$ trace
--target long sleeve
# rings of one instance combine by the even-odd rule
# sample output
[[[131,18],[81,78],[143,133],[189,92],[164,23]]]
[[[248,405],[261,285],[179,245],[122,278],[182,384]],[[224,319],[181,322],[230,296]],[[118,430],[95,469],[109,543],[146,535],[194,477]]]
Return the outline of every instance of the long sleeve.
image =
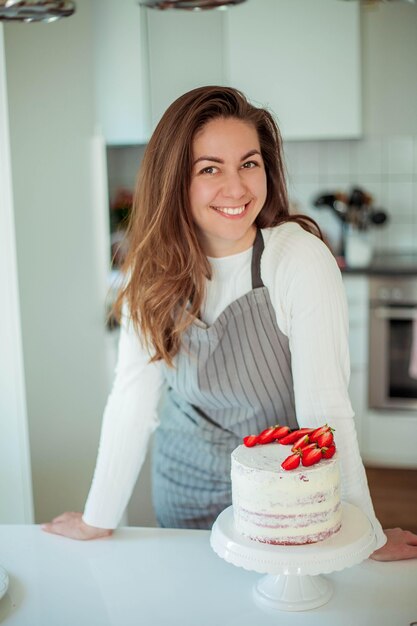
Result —
[[[117,363],[114,383],[104,411],[98,455],[93,479],[83,515],[85,523],[102,528],[115,528],[118,524],[130,497],[139,472],[145,458],[150,436],[158,425],[157,408],[163,385],[163,376],[160,362],[149,364],[149,351],[142,346],[129,321],[125,319],[121,328]]]
[[[298,225],[291,223],[277,229],[271,234],[263,256],[262,275],[269,290],[276,313],[279,327],[289,337],[297,418],[300,426],[320,426],[327,423],[334,428],[342,477],[342,499],[350,502],[366,513],[374,528],[378,547],[384,545],[386,538],[375,515],[369,491],[364,467],[360,456],[352,409],[348,393],[350,369],[348,342],[348,324],[347,305],[340,271],[328,248],[317,238],[301,229]]]

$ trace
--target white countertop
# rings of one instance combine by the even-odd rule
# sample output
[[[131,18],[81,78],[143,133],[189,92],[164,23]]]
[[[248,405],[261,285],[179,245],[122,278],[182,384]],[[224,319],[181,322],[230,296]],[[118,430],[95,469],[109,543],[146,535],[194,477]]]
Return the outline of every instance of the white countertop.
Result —
[[[326,605],[306,612],[278,612],[270,614],[256,607],[252,599],[252,586],[262,575],[233,566],[220,559],[210,548],[208,531],[131,528],[121,528],[110,538],[88,542],[79,542],[43,533],[38,526],[5,526],[0,526],[0,564],[9,572],[10,584],[8,592],[0,602],[0,623],[15,626],[263,626],[282,624],[288,626],[408,626],[417,620],[417,560],[383,563],[367,560],[357,566],[327,575],[334,587],[334,594]]]

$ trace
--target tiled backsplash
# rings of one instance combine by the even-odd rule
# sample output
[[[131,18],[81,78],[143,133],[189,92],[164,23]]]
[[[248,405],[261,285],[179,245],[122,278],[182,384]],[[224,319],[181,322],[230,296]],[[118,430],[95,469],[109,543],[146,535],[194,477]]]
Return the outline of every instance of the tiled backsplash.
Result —
[[[367,138],[348,141],[286,142],[284,146],[287,164],[289,195],[300,211],[311,215],[325,231],[333,245],[337,245],[340,235],[340,223],[329,209],[314,209],[313,202],[316,196],[323,192],[341,191],[347,193],[354,186],[358,186],[369,192],[374,198],[374,205],[387,211],[390,218],[386,225],[373,228],[372,235],[375,250],[388,250],[392,252],[417,252],[417,137],[411,136]]]
[[[372,235],[375,250],[388,250],[392,252],[417,252],[417,137],[411,136],[365,138],[360,140],[291,142],[286,142],[284,147],[287,165],[289,194],[291,201],[297,204],[299,211],[311,215],[320,225],[335,248],[340,240],[340,222],[329,209],[314,209],[313,202],[316,196],[324,192],[342,191],[348,193],[353,186],[359,186],[373,196],[375,206],[385,209],[391,217],[386,225],[373,228]],[[108,149],[109,194],[111,199],[118,187],[133,188],[137,171],[145,146],[127,146]]]

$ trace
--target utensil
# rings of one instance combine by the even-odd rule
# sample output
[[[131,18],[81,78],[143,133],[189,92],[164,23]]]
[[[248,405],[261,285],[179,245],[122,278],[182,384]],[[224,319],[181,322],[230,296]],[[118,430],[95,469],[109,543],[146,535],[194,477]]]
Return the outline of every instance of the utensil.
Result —
[[[333,211],[342,222],[347,222],[347,198],[345,194],[341,193],[327,193],[319,196],[316,199],[313,203],[316,208],[320,208],[325,207],[331,208]]]

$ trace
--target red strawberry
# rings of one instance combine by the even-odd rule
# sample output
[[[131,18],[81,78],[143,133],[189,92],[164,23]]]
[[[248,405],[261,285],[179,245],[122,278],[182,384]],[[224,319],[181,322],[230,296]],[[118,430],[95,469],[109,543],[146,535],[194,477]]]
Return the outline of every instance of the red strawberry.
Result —
[[[310,443],[302,448],[301,450],[301,454],[303,455],[307,453],[309,451],[313,449],[317,449],[317,444],[313,442],[314,443]]]
[[[329,430],[318,437],[317,442],[317,443],[320,448],[325,447],[329,447],[333,442],[333,434],[331,430]]]
[[[332,457],[335,454],[336,450],[336,446],[333,444],[332,444],[328,447],[322,447],[321,449],[322,457],[328,459]]]
[[[313,428],[300,428],[302,429],[298,429],[297,433],[298,432],[300,436],[306,434],[310,435],[310,434],[314,432],[315,429]]]
[[[302,437],[304,435],[309,435],[315,430],[311,428],[301,428],[303,429],[298,429],[291,432],[287,435],[284,437],[279,439],[279,443],[281,443],[284,445],[292,444],[296,442],[298,438]]]
[[[279,443],[285,445],[292,444],[299,439],[300,435],[298,431],[298,430],[292,432],[285,436],[279,439]]]
[[[310,437],[310,441],[315,442],[317,442],[318,438],[322,435],[327,432],[333,432],[334,429],[333,429],[329,426],[326,423],[325,425],[316,429],[311,433]]]
[[[243,442],[246,447],[251,447],[255,446],[258,442],[258,436],[256,435],[250,435],[243,438]]]
[[[302,435],[294,444],[292,448],[293,453],[294,452],[298,449],[304,448],[309,442],[309,437],[306,433],[305,435]]]
[[[274,439],[277,440],[285,436],[290,432],[290,428],[287,426],[277,426],[274,431]]]
[[[270,427],[262,431],[258,436],[258,442],[256,443],[262,444],[266,444],[270,443],[275,440],[274,433],[276,429],[275,425],[274,427]]]
[[[317,463],[321,460],[322,456],[322,454],[321,449],[317,448],[309,451],[302,455],[302,462],[303,466],[310,466]]]
[[[296,453],[289,456],[282,462],[281,467],[285,470],[290,470],[294,469],[298,467],[300,463],[300,453]]]

